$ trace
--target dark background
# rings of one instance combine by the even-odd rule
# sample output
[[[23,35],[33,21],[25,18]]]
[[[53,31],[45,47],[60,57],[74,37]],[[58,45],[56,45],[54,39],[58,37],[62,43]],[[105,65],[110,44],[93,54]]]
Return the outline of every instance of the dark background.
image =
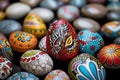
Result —
[[[115,69],[117,70],[113,69],[109,69],[105,68],[106,70],[106,80],[120,80],[120,69]],[[22,69],[21,68],[19,62],[21,55],[17,52],[13,52],[14,54],[13,64],[14,66],[13,73],[21,71],[25,71]],[[58,61],[56,60],[52,60],[54,61],[54,65],[53,70],[56,69],[60,69],[66,72],[67,74],[68,72],[68,67],[69,61],[65,62]],[[107,22],[110,21],[105,17],[102,19],[97,20],[96,19],[97,23],[98,21],[101,26]],[[110,39],[103,36],[104,42],[105,40],[105,45],[113,43],[113,40],[115,39]],[[24,16],[22,19],[16,20],[19,22],[22,24],[23,24]],[[12,3],[17,2],[20,0],[9,0],[11,4]],[[53,21],[57,19],[57,17],[56,17],[50,22],[45,25],[49,26],[49,24]],[[46,75],[38,78],[40,78],[40,80],[44,80],[44,79]],[[81,13],[80,16],[80,17],[84,17]],[[106,2],[104,5],[105,5],[108,3]],[[56,11],[53,12],[56,14]],[[76,32],[77,33],[78,33],[77,29]],[[35,48],[38,49],[38,47]],[[40,6],[35,6],[38,7]],[[72,21],[71,24],[73,23]],[[79,53],[81,53],[80,51]],[[97,55],[97,52],[96,53]]]

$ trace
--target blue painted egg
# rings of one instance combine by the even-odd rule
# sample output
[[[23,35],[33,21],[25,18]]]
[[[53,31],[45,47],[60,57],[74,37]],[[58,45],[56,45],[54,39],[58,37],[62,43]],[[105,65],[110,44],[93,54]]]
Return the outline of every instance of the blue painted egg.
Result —
[[[68,68],[68,72],[72,79],[73,80],[105,80],[106,76],[106,72],[104,67],[102,65],[98,60],[99,59],[97,59],[93,56],[89,54],[84,53],[82,54],[81,54],[72,59],[69,64]]]
[[[0,32],[4,34],[5,36],[9,36],[11,32],[19,30],[21,31],[22,29],[22,27],[20,23],[14,20],[4,20],[0,22]]]
[[[56,10],[58,7],[58,2],[55,0],[42,0],[40,4],[41,7],[47,8],[52,10]]]
[[[38,78],[32,74],[27,72],[19,72],[17,73],[16,73],[9,77],[7,80],[39,80],[39,78]]]
[[[119,36],[120,36],[120,22],[118,21],[110,21],[112,22],[108,22],[104,24],[101,28],[101,33],[105,36],[109,38],[115,38]]]
[[[99,33],[88,30],[83,30],[78,33],[79,47],[80,51],[83,52],[90,54],[95,55],[95,51],[96,53],[100,48],[104,46],[104,42],[100,34]]]
[[[86,4],[86,0],[70,0],[70,4],[74,5],[80,8]]]

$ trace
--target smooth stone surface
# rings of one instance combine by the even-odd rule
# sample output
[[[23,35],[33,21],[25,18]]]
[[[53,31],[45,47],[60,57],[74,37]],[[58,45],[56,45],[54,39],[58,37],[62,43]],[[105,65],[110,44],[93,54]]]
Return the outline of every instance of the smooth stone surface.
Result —
[[[105,0],[87,0],[87,2],[94,3],[105,3],[107,1]]]
[[[48,22],[52,20],[54,17],[54,13],[50,10],[46,8],[40,8],[38,7],[33,9],[28,13],[32,13],[36,14],[43,19],[44,22]]]
[[[4,19],[6,16],[6,14],[2,11],[0,11],[0,21]]]
[[[118,37],[114,39],[113,43],[120,45],[120,37]]]
[[[89,4],[82,7],[81,11],[84,16],[96,19],[102,18],[107,14],[107,10],[106,7],[100,4],[99,4],[91,3],[93,4]]]
[[[107,18],[110,20],[115,20],[120,21],[120,10],[118,11],[114,11],[110,12],[107,14]]]
[[[81,30],[85,29],[89,29],[96,32],[99,31],[100,27],[99,23],[92,19],[86,18],[79,18],[75,20],[73,24],[76,29]]]
[[[86,4],[86,0],[70,0],[70,4],[76,6],[80,8]]]
[[[19,30],[20,32],[22,29],[22,27],[20,23],[14,20],[11,20],[7,19],[9,20],[4,20],[0,22],[0,32],[2,32],[5,36],[9,36],[11,32]]]
[[[20,2],[18,2],[11,4],[6,10],[6,14],[8,18],[19,19],[23,17],[31,10],[30,6],[29,6],[25,4]]]
[[[61,19],[66,20],[71,22],[72,21],[79,17],[79,10],[76,6],[70,5],[65,5],[63,6],[62,6],[58,9],[57,14],[58,18]]]
[[[43,0],[42,2],[41,0],[40,6],[46,8],[53,10],[56,10],[58,7],[59,6],[57,1],[55,0]]]
[[[42,0],[19,0],[22,2],[32,7],[33,7],[37,6],[40,2]]]
[[[10,2],[9,4],[8,0],[0,0],[0,10],[5,11],[3,10],[7,10],[5,9],[9,6]]]

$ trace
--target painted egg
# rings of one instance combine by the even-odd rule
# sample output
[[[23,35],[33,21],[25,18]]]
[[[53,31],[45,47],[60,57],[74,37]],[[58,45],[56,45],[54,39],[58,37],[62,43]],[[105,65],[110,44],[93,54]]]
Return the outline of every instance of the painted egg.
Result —
[[[36,37],[33,35],[26,32],[18,31],[14,31],[16,32],[11,33],[9,39],[9,41],[13,50],[17,52],[24,52],[28,50],[34,49],[36,47],[37,43],[38,42]]]
[[[34,7],[38,5],[41,0],[19,0],[22,2],[32,7]]]
[[[57,14],[58,18],[60,19],[69,20],[67,21],[72,21],[77,18],[79,17],[79,9],[76,7],[72,5],[66,5],[62,6],[58,9]]]
[[[0,10],[2,11],[6,10],[6,9],[9,5],[10,4],[8,0],[0,0]]]
[[[86,0],[70,0],[70,4],[80,8],[86,4]]]
[[[38,46],[41,51],[47,52],[46,45],[46,36],[44,36],[39,42]]]
[[[86,5],[82,7],[81,11],[84,16],[92,18],[97,19],[103,18],[107,13],[107,11],[106,7],[100,4],[92,3],[87,5]]]
[[[48,22],[52,20],[53,19],[55,15],[54,14],[50,9],[44,8],[36,8],[32,9],[29,13],[37,14],[40,18],[41,17],[44,22]]]
[[[56,10],[58,7],[59,6],[56,0],[43,0],[40,4],[41,8],[42,7],[48,8],[52,10]]]
[[[79,47],[80,51],[86,53],[90,54],[95,55],[95,51],[96,52],[104,46],[104,42],[100,34],[99,33],[88,30],[83,30],[78,33]]]
[[[12,72],[12,63],[6,58],[2,56],[0,56],[0,80],[6,80],[6,79]]]
[[[48,31],[48,33],[46,37],[46,45],[48,53],[49,54],[56,59],[66,61],[71,59],[77,55],[78,53],[79,48],[78,45],[78,41],[77,36],[71,24],[65,20],[57,20],[53,22],[53,24],[52,22]]]
[[[117,20],[115,21],[120,21],[120,11],[112,11],[107,14],[107,18],[112,21],[115,20],[113,21]]]
[[[120,45],[120,37],[118,37],[114,39],[113,43],[116,44]]]
[[[7,39],[4,35],[0,33],[0,46],[1,54],[0,55],[2,55],[11,61],[12,61],[13,57],[13,55],[11,47]]]
[[[118,0],[109,0],[107,5],[107,9],[110,11],[119,11],[120,9],[120,1]]]
[[[120,45],[114,44],[110,44],[105,46],[99,51],[99,52],[97,56],[98,57],[100,62],[106,67],[112,69],[116,69],[120,68],[120,57],[119,59],[120,51]]]
[[[96,32],[99,31],[100,27],[100,24],[94,20],[89,18],[80,18],[76,19],[73,23],[74,27],[78,30],[89,29]]]
[[[31,10],[30,6],[29,6],[25,4],[20,2],[15,2],[17,3],[14,3],[9,6],[8,7],[6,10],[6,14],[8,18],[17,19],[19,19],[23,17]],[[18,6],[19,6],[19,7],[18,8]]]
[[[15,31],[21,31],[22,29],[22,27],[20,23],[14,20],[2,20],[0,23],[0,32],[2,32],[5,36],[9,36],[10,34],[11,33]]]
[[[107,1],[105,0],[87,0],[87,2],[94,3],[105,3]]]
[[[9,80],[39,80],[39,78],[38,78],[32,74],[27,72],[19,72],[15,73],[8,78],[6,79]]]
[[[48,73],[52,70],[53,66],[53,62],[50,56],[46,53],[42,51],[38,50],[29,50],[25,52],[22,56],[20,60],[20,64],[23,69],[38,76],[42,76]]]
[[[101,33],[107,37],[110,38],[115,38],[119,36],[120,36],[120,22],[116,21],[110,21],[112,22],[108,22],[104,24],[101,28]]]
[[[95,57],[89,54],[84,53],[82,54],[81,54],[77,56],[71,60],[68,66],[68,72],[72,79],[73,80],[107,80],[105,79],[106,77],[106,73],[105,69],[99,61],[99,60],[95,58]]]
[[[28,14],[25,19],[24,22],[23,27],[23,31],[30,33],[34,35],[39,38],[43,37],[46,33],[47,31],[47,30],[46,26],[42,20],[38,15],[34,14]]]
[[[68,74],[61,70],[54,70],[52,71],[48,74],[47,75],[45,78],[45,80],[70,80],[69,76],[67,75]]]
[[[6,14],[2,11],[0,11],[0,21],[4,19],[6,16]]]

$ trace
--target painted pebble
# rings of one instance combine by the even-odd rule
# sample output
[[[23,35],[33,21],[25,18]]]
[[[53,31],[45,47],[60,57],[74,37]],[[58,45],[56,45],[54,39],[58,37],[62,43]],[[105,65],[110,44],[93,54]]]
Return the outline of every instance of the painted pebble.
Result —
[[[79,47],[80,51],[86,53],[94,55],[96,55],[94,54],[104,46],[104,42],[100,34],[99,33],[88,30],[82,30],[78,33]]]
[[[16,31],[12,33],[11,32],[9,39],[9,41],[13,50],[17,52],[21,52],[20,53],[24,52],[28,50],[34,49],[36,46],[38,41],[36,37],[33,35],[26,32],[20,31]]]
[[[104,46],[99,52],[97,56],[100,62],[107,68],[112,69],[116,69],[120,68],[120,56],[119,58],[120,52],[120,45],[114,44],[111,44]]]
[[[71,60],[68,66],[68,72],[72,79],[73,80],[106,80],[106,73],[105,69],[99,61],[98,59],[97,59],[93,56],[89,54],[83,53],[77,56]]]
[[[12,72],[13,66],[12,68],[12,63],[6,58],[2,56],[0,56],[0,80],[6,80],[6,79]]]
[[[30,33],[34,35],[38,38],[40,38],[44,36],[46,34],[47,30],[46,26],[44,22],[42,20],[38,15],[34,14],[30,13],[32,14],[28,14],[25,19],[23,25],[23,31]]]
[[[39,80],[39,78],[38,78],[32,74],[28,72],[18,72],[16,73],[15,73],[8,78],[7,80]]]
[[[38,76],[42,76],[48,73],[52,70],[53,66],[53,62],[50,56],[46,53],[42,51],[38,50],[29,50],[25,52],[22,56],[20,60],[20,64],[23,69]]]
[[[57,69],[55,70],[54,70],[47,74],[47,77],[46,75],[45,80],[70,80],[70,79],[66,72],[65,72],[61,70]]]
[[[75,32],[75,31],[70,23],[65,20],[57,20],[52,23],[51,24],[49,28],[48,32],[46,36],[46,42],[47,50],[48,54],[49,54],[54,58],[59,60],[66,61],[71,59],[77,55],[78,53],[79,48],[78,45],[78,41],[77,36]]]

